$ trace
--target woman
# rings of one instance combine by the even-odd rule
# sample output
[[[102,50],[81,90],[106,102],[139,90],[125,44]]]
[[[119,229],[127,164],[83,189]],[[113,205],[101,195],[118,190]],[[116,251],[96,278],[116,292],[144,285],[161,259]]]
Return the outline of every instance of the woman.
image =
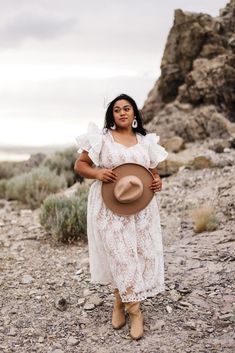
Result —
[[[88,133],[77,138],[80,156],[75,163],[75,171],[85,178],[97,179],[91,186],[89,194],[87,216],[89,255],[91,278],[92,283],[111,284],[114,290],[115,301],[112,316],[112,322],[113,328],[118,329],[125,325],[125,310],[129,313],[131,324],[130,334],[133,339],[139,339],[143,334],[143,316],[140,310],[140,302],[148,297],[151,297],[164,290],[164,265],[159,212],[156,197],[153,197],[149,204],[138,213],[130,216],[118,216],[106,207],[102,199],[101,191],[102,183],[114,183],[118,177],[112,169],[116,166],[125,163],[137,163],[149,169],[153,175],[153,180],[150,189],[155,193],[161,190],[162,184],[156,168],[158,163],[167,157],[167,151],[158,144],[159,137],[154,134],[147,134],[142,125],[141,115],[134,100],[126,94],[121,94],[110,103],[107,109],[105,117],[105,125],[103,130],[99,130],[95,124],[89,124]]]

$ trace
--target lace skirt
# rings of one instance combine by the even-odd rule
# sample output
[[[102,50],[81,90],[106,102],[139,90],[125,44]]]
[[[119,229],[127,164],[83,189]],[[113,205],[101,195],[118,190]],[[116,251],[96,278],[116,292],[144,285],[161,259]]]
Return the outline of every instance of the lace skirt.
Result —
[[[88,200],[88,205],[87,216],[89,255],[91,278],[92,283],[110,284],[114,288],[118,288],[123,302],[138,301],[151,297],[164,290],[164,265],[162,239],[160,221],[157,200],[157,196],[154,197],[145,209],[134,215],[124,217],[116,215],[106,207],[102,199],[101,192],[101,181],[96,181],[91,185]]]

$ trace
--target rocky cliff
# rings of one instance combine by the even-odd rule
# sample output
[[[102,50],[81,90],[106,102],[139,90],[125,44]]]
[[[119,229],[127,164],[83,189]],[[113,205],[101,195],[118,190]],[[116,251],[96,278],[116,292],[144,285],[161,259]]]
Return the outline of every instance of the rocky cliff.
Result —
[[[184,12],[179,9],[175,11],[174,24],[169,33],[161,64],[161,75],[145,101],[142,111],[146,128],[150,131],[156,131],[163,139],[177,135],[183,138],[186,142],[190,142],[212,138],[229,139],[235,132],[235,0],[231,0],[216,18],[206,14]]]

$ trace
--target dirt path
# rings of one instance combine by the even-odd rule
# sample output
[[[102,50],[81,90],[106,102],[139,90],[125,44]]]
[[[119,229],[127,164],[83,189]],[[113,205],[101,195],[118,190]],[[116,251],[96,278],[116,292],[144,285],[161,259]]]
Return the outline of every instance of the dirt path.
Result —
[[[132,352],[137,353],[182,352],[207,353],[211,352],[232,353],[234,348],[235,298],[234,278],[235,262],[234,221],[233,217],[224,218],[218,230],[195,235],[190,220],[187,216],[187,210],[191,203],[208,197],[205,190],[210,194],[220,188],[226,174],[226,186],[234,179],[234,167],[223,170],[207,170],[201,178],[202,172],[183,171],[179,174],[164,181],[164,189],[159,197],[161,209],[165,256],[166,291],[157,296],[142,303],[145,320],[145,337],[135,343],[129,336],[129,321],[123,329],[116,331],[112,329],[110,320],[112,309],[113,297],[108,286],[92,286],[89,281],[88,253],[86,244],[68,245],[56,245],[49,239],[37,221],[38,211],[21,210],[16,202],[1,202],[0,216],[0,288],[1,292],[0,305],[1,312],[0,323],[0,351],[4,353],[12,352],[85,353],[111,353]],[[193,185],[187,187],[185,180]],[[181,186],[180,193],[175,194]],[[177,195],[178,202],[174,201]]]

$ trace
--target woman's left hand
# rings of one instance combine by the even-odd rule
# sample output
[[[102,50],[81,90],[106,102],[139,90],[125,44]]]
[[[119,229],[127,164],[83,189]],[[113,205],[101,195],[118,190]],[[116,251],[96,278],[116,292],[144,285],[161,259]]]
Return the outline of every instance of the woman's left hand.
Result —
[[[162,183],[161,179],[159,175],[154,175],[154,178],[151,185],[150,184],[150,188],[154,193],[157,192],[161,191],[162,187]]]

